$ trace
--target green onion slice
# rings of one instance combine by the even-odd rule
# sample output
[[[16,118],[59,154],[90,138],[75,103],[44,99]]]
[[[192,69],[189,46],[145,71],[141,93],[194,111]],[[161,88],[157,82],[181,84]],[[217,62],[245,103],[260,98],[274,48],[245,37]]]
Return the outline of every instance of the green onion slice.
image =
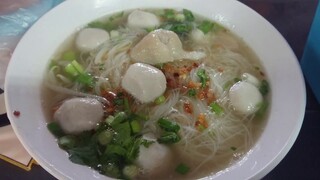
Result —
[[[223,109],[218,103],[214,102],[210,104],[211,111],[218,115],[219,115],[223,114],[224,110]]]
[[[190,169],[188,166],[182,163],[181,163],[176,167],[175,171],[178,173],[183,175],[188,173]]]

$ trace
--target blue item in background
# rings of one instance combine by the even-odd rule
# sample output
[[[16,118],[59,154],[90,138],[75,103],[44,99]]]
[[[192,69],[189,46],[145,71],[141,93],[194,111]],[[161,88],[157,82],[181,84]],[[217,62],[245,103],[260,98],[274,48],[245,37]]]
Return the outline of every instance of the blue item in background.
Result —
[[[301,60],[301,67],[306,79],[307,80],[319,103],[320,103],[320,2],[319,2],[315,16],[311,28],[305,48],[304,53]]]
[[[0,8],[3,12],[0,11],[0,88],[3,89],[6,70],[9,62],[10,61],[10,57],[16,45],[24,33],[44,14],[57,5],[64,1],[62,0],[29,0],[27,4],[21,2],[24,0],[17,2],[13,0],[10,5],[10,0],[8,0],[5,2],[1,2],[3,0],[0,0]],[[12,4],[13,9],[9,9]],[[8,12],[7,14],[5,10],[7,8]]]
[[[16,11],[12,13],[4,15],[0,15],[0,36],[17,36],[21,35],[39,18],[48,11],[64,0],[40,0],[38,3],[34,4],[29,7],[25,8],[20,8]]]

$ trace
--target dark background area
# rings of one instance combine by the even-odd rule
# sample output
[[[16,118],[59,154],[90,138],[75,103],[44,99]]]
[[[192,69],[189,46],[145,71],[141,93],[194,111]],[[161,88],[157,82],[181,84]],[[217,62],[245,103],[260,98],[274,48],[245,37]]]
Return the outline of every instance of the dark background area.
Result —
[[[264,180],[285,179],[320,179],[320,142],[318,138],[320,137],[320,107],[307,82],[306,86],[307,90],[307,103],[306,112],[303,125],[300,133],[294,145],[285,158],[281,161],[279,165],[273,169],[270,173],[263,178]],[[310,28],[317,5],[318,0],[239,0],[256,11],[268,20],[272,24],[273,24],[289,43],[299,60],[301,59]],[[56,179],[40,167],[36,165],[28,172],[10,164],[0,159],[0,179],[5,179],[7,180],[28,179],[32,180],[37,179],[47,179],[45,180]],[[0,127],[9,124],[9,122],[6,115],[0,115]]]

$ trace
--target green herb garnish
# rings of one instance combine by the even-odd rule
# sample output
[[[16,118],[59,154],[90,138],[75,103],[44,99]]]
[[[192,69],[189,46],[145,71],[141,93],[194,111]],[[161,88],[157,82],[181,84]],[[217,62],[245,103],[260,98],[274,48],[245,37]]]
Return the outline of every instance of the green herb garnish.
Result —
[[[270,90],[269,84],[266,80],[262,80],[259,88],[260,93],[264,96],[266,96],[269,92],[269,88]]]
[[[195,18],[194,17],[192,12],[186,9],[183,9],[183,13],[184,15],[186,20],[192,22],[190,21],[194,21]]]
[[[201,87],[204,88],[205,87],[208,80],[209,79],[204,69],[200,69],[197,71],[197,75],[200,80],[201,83]]]
[[[218,103],[214,102],[210,104],[211,111],[218,115],[218,116],[222,114],[223,114],[224,110],[223,109]]]
[[[76,53],[73,51],[67,51],[62,54],[62,59],[64,60],[71,61],[76,60]]]
[[[255,114],[257,114],[255,115],[259,117],[263,117],[263,116],[266,112],[268,108],[269,104],[267,101],[263,101],[263,102],[257,105],[258,110],[257,111]]]
[[[159,96],[158,98],[156,98],[154,102],[155,102],[155,104],[159,105],[165,102],[166,99],[164,95]]]
[[[196,93],[196,89],[189,89],[187,93],[189,97],[190,96],[191,97],[195,97],[197,92]]]
[[[90,23],[89,22],[88,27],[92,28],[96,28],[103,29],[109,32],[110,31],[114,29],[115,29],[115,24],[110,21],[103,23],[105,22],[95,21]]]
[[[190,169],[188,166],[182,163],[181,163],[176,167],[175,171],[178,173],[183,175],[188,173]]]
[[[65,134],[60,126],[57,122],[52,122],[48,124],[47,123],[47,127],[50,132],[56,137],[58,138],[64,136]]]
[[[165,118],[160,118],[162,119],[158,120],[158,123],[159,127],[168,132],[173,132],[177,133],[180,129],[180,126],[176,123],[169,120]]]
[[[215,24],[209,21],[206,20],[202,22],[198,27],[204,34],[206,34],[213,29],[214,25]]]
[[[160,137],[160,138],[157,139],[158,142],[162,144],[173,144],[179,142],[181,138],[174,132],[167,132],[163,133]]]

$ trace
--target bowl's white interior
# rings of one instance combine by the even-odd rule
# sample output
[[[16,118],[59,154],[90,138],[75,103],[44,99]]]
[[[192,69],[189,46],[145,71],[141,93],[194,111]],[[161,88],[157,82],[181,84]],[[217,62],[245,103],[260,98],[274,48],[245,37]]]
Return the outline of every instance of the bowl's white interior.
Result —
[[[41,84],[49,59],[62,42],[78,28],[95,19],[107,14],[127,9],[140,8],[186,8],[217,21],[229,28],[244,40],[256,53],[262,61],[269,79],[272,90],[271,108],[268,122],[262,135],[255,145],[242,161],[229,168],[223,173],[215,176],[216,179],[238,179],[259,178],[265,175],[280,162],[292,146],[299,132],[303,120],[306,101],[304,82],[296,57],[282,36],[268,22],[255,12],[237,1],[233,0],[154,0],[150,1],[140,0],[68,0],[42,17],[25,35],[18,45],[13,55],[7,72],[5,88],[5,97],[8,116],[17,135],[27,150],[39,164],[56,177],[60,179],[95,179],[107,178],[85,167],[74,164],[69,161],[66,153],[59,148],[54,138],[46,128],[46,122],[42,111],[40,98]],[[21,115],[17,118],[11,113],[15,110],[21,111]]]

